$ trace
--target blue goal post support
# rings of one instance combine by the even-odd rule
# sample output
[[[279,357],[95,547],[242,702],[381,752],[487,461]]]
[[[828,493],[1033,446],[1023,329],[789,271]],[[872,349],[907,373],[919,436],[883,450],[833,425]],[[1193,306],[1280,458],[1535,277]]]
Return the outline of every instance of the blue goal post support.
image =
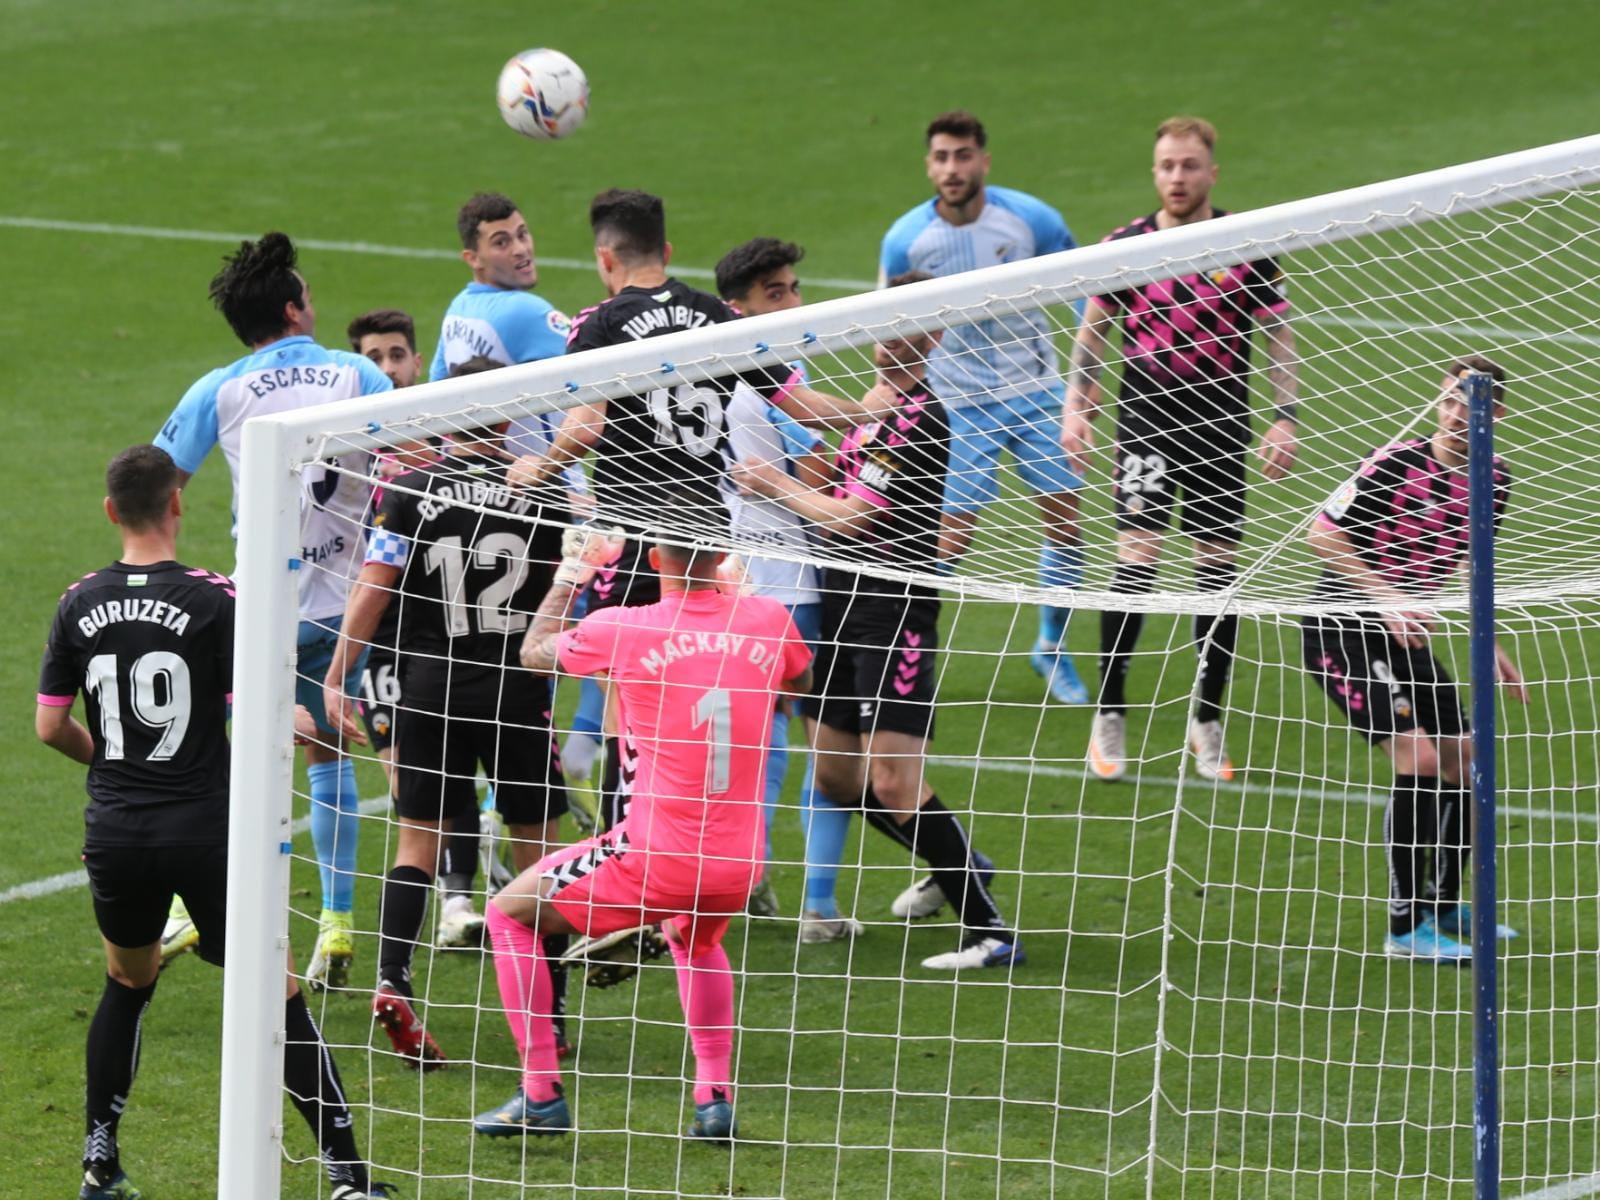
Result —
[[[1487,372],[1471,372],[1463,379],[1469,411],[1469,473],[1470,653],[1472,746],[1472,805],[1471,840],[1473,871],[1471,934],[1474,1029],[1474,1171],[1476,1200],[1500,1200],[1500,1125],[1496,835],[1496,662],[1495,643],[1493,378]]]

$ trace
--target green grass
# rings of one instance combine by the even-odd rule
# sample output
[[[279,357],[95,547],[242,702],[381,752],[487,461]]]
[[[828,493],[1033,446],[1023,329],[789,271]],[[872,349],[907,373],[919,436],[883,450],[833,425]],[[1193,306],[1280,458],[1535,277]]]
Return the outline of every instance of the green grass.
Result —
[[[877,927],[856,947],[795,948],[791,924],[735,925],[729,949],[744,971],[739,1067],[744,1142],[734,1155],[682,1144],[684,1040],[668,973],[582,999],[574,1139],[524,1147],[474,1144],[461,1120],[509,1092],[512,1050],[480,955],[446,954],[424,967],[446,1053],[478,1062],[419,1080],[369,1045],[361,997],[335,999],[323,1012],[374,1157],[421,1197],[572,1194],[1142,1197],[1152,1150],[1156,1196],[1466,1196],[1472,1171],[1468,982],[1382,959],[1378,809],[1344,795],[1383,786],[1384,771],[1302,679],[1292,627],[1248,622],[1228,719],[1249,792],[1172,789],[1192,672],[1186,619],[1151,618],[1134,694],[1148,708],[1145,782],[1110,788],[1076,779],[1085,714],[1042,709],[1024,659],[1032,614],[976,602],[951,615],[938,751],[985,767],[935,766],[934,784],[1008,870],[997,890],[1026,930],[1031,963],[1014,982],[929,980],[913,964],[950,941],[950,929]],[[965,104],[990,124],[996,181],[1046,197],[1087,241],[1149,207],[1147,135],[1171,111],[1200,110],[1222,128],[1220,202],[1239,210],[1591,132],[1600,90],[1581,48],[1600,33],[1588,4],[1352,4],[1337,11],[1232,0],[1208,6],[735,5],[423,6],[8,1],[0,5],[0,215],[365,242],[449,252],[456,205],[479,187],[519,196],[547,258],[586,259],[585,200],[604,185],[643,185],[666,195],[678,263],[707,268],[730,245],[767,232],[801,240],[812,278],[871,278],[886,224],[923,194],[919,131],[933,111]],[[39,648],[60,588],[116,551],[99,511],[100,467],[116,449],[150,436],[190,381],[239,352],[204,296],[222,245],[0,226],[9,302],[0,313],[12,463],[0,732],[14,831],[0,851],[0,890],[73,869],[81,827],[81,771],[34,744],[28,721]],[[1600,1169],[1597,932],[1595,622],[1592,607],[1563,605],[1517,622],[1519,652],[1540,683],[1534,709],[1506,713],[1506,801],[1566,817],[1509,816],[1501,829],[1509,918],[1525,932],[1504,962],[1506,1170],[1515,1190]],[[82,1033],[100,991],[100,952],[82,889],[6,904],[0,928],[2,1195],[68,1194],[81,1135]],[[1252,496],[1251,555],[1277,544],[1365,445],[1384,439],[1424,397],[1420,367],[1463,347],[1447,337],[1307,331],[1306,461],[1295,479]],[[149,1197],[213,1195],[221,977],[187,961],[162,982],[122,1140]],[[1544,342],[1509,351],[1533,404],[1505,435],[1527,486],[1505,533],[1527,582],[1564,579],[1595,557],[1587,448],[1595,375],[1582,350]],[[1467,314],[1499,324],[1594,331],[1591,252],[1561,242],[1559,214],[1528,226],[1552,257],[1478,290],[1360,307],[1372,281],[1395,296],[1478,261],[1463,250],[1418,253],[1344,272],[1337,253],[1296,258],[1296,303],[1429,322]],[[464,271],[449,260],[306,251],[326,343],[360,310],[398,304],[416,314],[426,350]],[[559,45],[587,68],[596,100],[589,126],[561,147],[524,144],[497,123],[488,93],[500,61],[528,44]],[[214,461],[189,488],[185,558],[229,564],[226,472]],[[870,838],[844,893],[870,919],[909,877],[905,863]],[[545,266],[541,291],[569,312],[597,297],[591,272]],[[1302,552],[1274,556],[1256,591],[1296,594],[1310,577]],[[1100,486],[1090,495],[1095,580],[1109,563]],[[990,537],[971,569],[995,572],[1018,559]],[[387,848],[374,823],[360,865],[378,876]],[[315,1194],[317,1171],[290,1166],[284,1194]],[[297,864],[295,908],[315,908],[314,873]],[[792,812],[778,833],[780,858],[800,856]],[[377,888],[360,892],[359,925],[375,928]],[[286,1141],[303,1159],[309,1139],[286,1109]],[[799,872],[781,867],[776,881],[792,913]],[[292,934],[303,961],[311,927],[297,918]],[[1073,646],[1089,651],[1094,622],[1082,620]]]

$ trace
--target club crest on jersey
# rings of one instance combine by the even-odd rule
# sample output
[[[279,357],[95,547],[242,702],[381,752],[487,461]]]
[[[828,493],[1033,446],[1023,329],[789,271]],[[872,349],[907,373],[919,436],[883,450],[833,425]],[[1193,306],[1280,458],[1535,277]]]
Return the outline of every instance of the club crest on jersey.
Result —
[[[1327,505],[1324,510],[1326,515],[1336,520],[1342,518],[1356,498],[1357,486],[1355,482],[1351,482],[1341,489]]]

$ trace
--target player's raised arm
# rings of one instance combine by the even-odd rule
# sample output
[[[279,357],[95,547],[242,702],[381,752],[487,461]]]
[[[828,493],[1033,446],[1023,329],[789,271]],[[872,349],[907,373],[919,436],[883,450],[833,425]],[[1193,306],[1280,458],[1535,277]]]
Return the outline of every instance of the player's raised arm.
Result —
[[[1272,394],[1275,418],[1265,431],[1257,452],[1262,460],[1263,475],[1269,480],[1283,478],[1292,468],[1298,456],[1298,387],[1299,361],[1289,308],[1286,301],[1279,310],[1260,315],[1259,322],[1265,343],[1266,364],[1265,372]]]
[[[508,479],[512,486],[532,489],[543,486],[569,466],[585,456],[603,435],[606,425],[607,401],[597,400],[568,410],[547,451],[543,454],[534,453],[519,457],[509,469]]]
[[[555,674],[558,665],[560,636],[568,628],[572,606],[577,596],[599,568],[615,557],[625,539],[622,530],[588,527],[574,527],[566,530],[562,539],[563,560],[555,571],[550,588],[525,633],[519,656],[522,666],[534,674]]]

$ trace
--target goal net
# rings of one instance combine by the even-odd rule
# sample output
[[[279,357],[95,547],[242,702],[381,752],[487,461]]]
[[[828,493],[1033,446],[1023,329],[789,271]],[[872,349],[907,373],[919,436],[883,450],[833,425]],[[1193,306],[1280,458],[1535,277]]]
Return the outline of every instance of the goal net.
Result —
[[[448,1063],[417,1072],[372,1021],[384,895],[401,830],[373,749],[359,746],[353,973],[312,1005],[337,1060],[372,1173],[419,1197],[1465,1196],[1474,1174],[1470,973],[1390,953],[1393,765],[1306,667],[1305,622],[1375,607],[1325,590],[1315,533],[1349,508],[1374,450],[1411,442],[1431,454],[1446,368],[1465,355],[1487,355],[1510,374],[1497,442],[1513,482],[1497,545],[1499,639],[1526,677],[1529,703],[1500,703],[1500,919],[1519,935],[1501,943],[1502,1173],[1507,1194],[1582,1196],[1600,1187],[1600,804],[1600,489],[1593,398],[1600,393],[1600,139],[1588,139],[1189,226],[250,424],[244,441],[222,1164],[232,1195],[310,1194],[319,1179],[312,1142],[282,1108],[280,986],[285,937],[304,969],[318,936],[321,883],[311,843],[294,823],[310,802],[290,751],[296,578],[300,500],[315,480],[441,437],[450,504],[471,513],[495,508],[447,449],[470,431],[652,391],[678,405],[673,389],[800,364],[811,392],[858,401],[881,381],[873,347],[939,334],[935,377],[981,380],[1025,355],[1059,355],[1061,385],[1086,300],[1139,295],[1160,348],[1215,352],[1213,332],[1186,328],[1185,304],[1265,259],[1281,268],[1298,390],[1298,460],[1286,478],[1266,478],[1253,448],[1272,419],[1271,367],[1258,333],[1248,373],[1251,438],[1236,479],[1203,474],[1226,458],[1216,421],[1179,385],[1146,397],[1173,443],[1211,447],[1190,475],[1118,444],[1127,302],[1116,311],[1077,513],[1082,579],[1041,574],[1037,469],[1008,450],[959,566],[813,532],[808,546],[776,545],[692,510],[602,511],[598,517],[675,542],[814,569],[836,599],[910,588],[941,603],[925,692],[938,720],[924,756],[893,742],[891,768],[912,759],[994,872],[979,875],[1027,961],[951,972],[922,965],[962,944],[951,907],[917,920],[890,911],[927,865],[855,811],[833,884],[840,914],[862,924],[856,937],[808,941],[807,762],[802,721],[792,719],[766,870],[777,911],[733,918],[723,941],[734,979],[731,1081],[739,1134],[729,1147],[685,1137],[698,1074],[670,954],[610,989],[568,978],[563,1082],[573,1128],[561,1137],[483,1137],[472,1123],[515,1093],[523,1074],[489,948],[439,947],[436,893],[410,953],[415,1011]],[[1057,703],[1036,668],[1040,606],[1072,609],[1062,648],[1098,695],[1104,614],[1137,614],[1138,639],[1126,639],[1125,776],[1108,783],[1087,759],[1096,706]],[[1233,573],[1196,572],[1189,487],[1245,510]],[[1465,680],[1465,571],[1405,602],[1430,623],[1435,660]],[[1216,715],[1230,768],[1210,779],[1189,747],[1220,640],[1237,640]],[[1179,501],[1153,573],[1131,589],[1118,533],[1176,490]],[[1056,438],[1059,408],[974,382],[982,412],[1014,419],[1014,447]],[[1449,483],[1403,480],[1415,501],[1403,514],[1453,564]],[[450,594],[469,622],[491,613],[518,643],[532,610],[512,607],[502,595]],[[556,675],[553,727],[562,741],[584,732],[578,679]],[[835,708],[886,699],[835,671],[824,685]],[[872,641],[850,624],[822,628],[824,659]],[[718,414],[678,408],[665,420],[715,442]],[[872,439],[837,427],[823,434],[823,459],[858,452]],[[521,543],[548,546],[555,509],[530,506]],[[503,712],[500,739],[539,738],[538,713]],[[451,655],[414,649],[402,631],[397,650],[449,675]],[[502,875],[479,869],[470,887],[477,913]],[[955,446],[946,473],[976,471],[971,445]],[[413,544],[410,561],[476,547]],[[420,494],[416,476],[386,476],[382,486]],[[937,504],[924,486],[895,515]],[[501,829],[483,856],[514,859]]]

